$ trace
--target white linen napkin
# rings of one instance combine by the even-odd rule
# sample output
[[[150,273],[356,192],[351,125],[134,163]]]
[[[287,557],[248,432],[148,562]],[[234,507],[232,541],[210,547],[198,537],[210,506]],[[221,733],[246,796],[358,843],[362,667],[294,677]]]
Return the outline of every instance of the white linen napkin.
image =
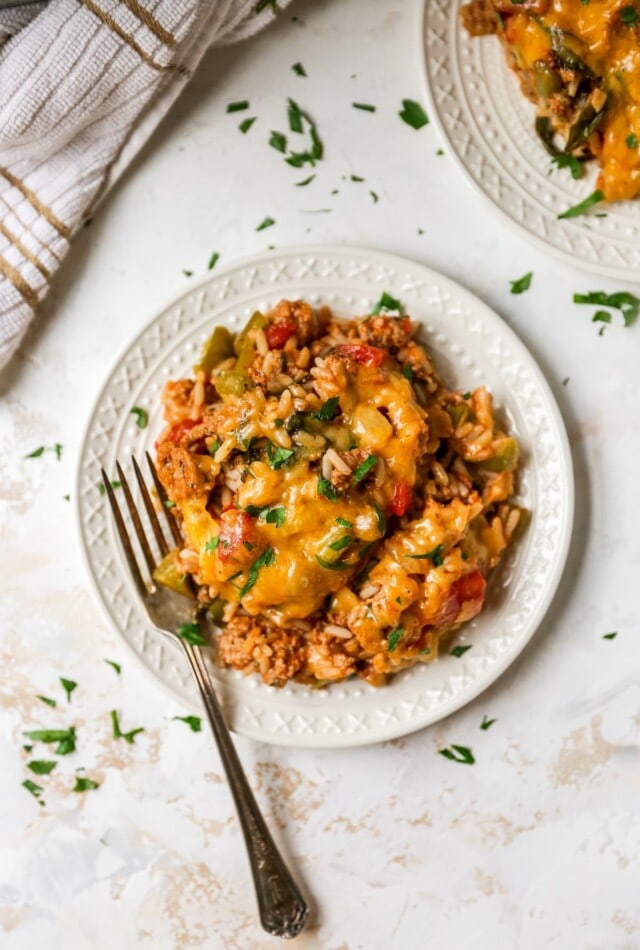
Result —
[[[227,44],[248,37],[274,18],[291,0],[53,0],[49,3],[0,11],[0,369],[14,353],[67,250],[74,234],[142,146],[186,84],[208,46]]]

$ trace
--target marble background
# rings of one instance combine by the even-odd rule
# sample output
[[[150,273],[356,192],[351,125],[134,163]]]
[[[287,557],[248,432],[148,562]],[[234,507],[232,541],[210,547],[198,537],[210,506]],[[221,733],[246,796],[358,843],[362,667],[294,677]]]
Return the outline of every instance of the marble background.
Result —
[[[639,327],[624,329],[618,319],[599,337],[589,309],[572,304],[572,292],[623,287],[557,263],[526,242],[460,180],[431,125],[415,132],[397,118],[401,98],[421,98],[417,1],[411,0],[299,0],[270,30],[244,46],[210,54],[175,109],[76,244],[21,354],[0,380],[0,706],[0,947],[12,950],[127,950],[131,948],[270,948],[279,943],[260,931],[239,830],[211,738],[171,718],[184,713],[138,668],[100,617],[81,566],[70,501],[75,456],[88,409],[112,356],[188,278],[182,270],[203,273],[214,250],[221,262],[275,246],[325,242],[364,244],[424,261],[475,291],[504,317],[534,353],[554,390],[569,430],[576,472],[577,510],[573,542],[561,589],[538,634],[508,674],[464,710],[428,730],[379,746],[342,752],[284,749],[238,739],[238,748],[263,809],[314,905],[313,921],[295,946],[333,950],[487,947],[608,950],[640,947],[637,855],[640,851],[640,706],[635,588],[640,554],[633,526],[640,500],[638,427],[635,423]],[[327,153],[311,186],[294,188],[300,178],[267,143],[271,128],[283,128],[286,96],[293,96],[315,116]],[[79,748],[44,779],[44,808],[21,787],[29,757],[22,749],[22,729],[76,724]],[[246,136],[236,129],[245,114],[225,114],[226,103],[247,97],[258,120]],[[452,742],[472,747],[477,762],[472,767],[449,762],[436,752]],[[111,708],[120,710],[123,728],[145,727],[133,744],[112,741]],[[71,792],[79,766],[101,787],[81,795]],[[508,283],[531,269],[535,275],[529,292],[511,297]],[[35,447],[62,443],[62,457],[23,458]],[[57,681],[60,675],[78,681],[69,706]],[[377,113],[355,112],[352,101],[376,103]],[[37,693],[58,697],[55,710],[36,699]],[[254,230],[267,215],[277,224],[263,233]],[[484,715],[497,720],[488,731],[479,728]],[[122,663],[120,678],[103,658]],[[309,78],[290,71],[300,60]]]

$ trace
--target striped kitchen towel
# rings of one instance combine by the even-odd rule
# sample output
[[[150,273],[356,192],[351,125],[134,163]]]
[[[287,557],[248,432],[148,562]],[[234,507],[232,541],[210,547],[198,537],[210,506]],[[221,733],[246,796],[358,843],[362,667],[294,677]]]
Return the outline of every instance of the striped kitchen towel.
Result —
[[[0,367],[6,364],[18,346],[53,277],[68,251],[70,240],[104,194],[119,177],[183,89],[208,46],[227,44],[248,37],[274,18],[290,0],[52,0],[48,3],[0,11]]]

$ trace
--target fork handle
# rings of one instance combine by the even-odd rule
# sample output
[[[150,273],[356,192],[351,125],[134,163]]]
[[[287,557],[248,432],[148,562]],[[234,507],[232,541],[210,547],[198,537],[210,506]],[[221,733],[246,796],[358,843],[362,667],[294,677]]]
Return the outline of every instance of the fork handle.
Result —
[[[250,862],[262,926],[269,934],[283,938],[295,938],[302,930],[308,917],[309,909],[299,889],[284,862],[266,825],[249,785],[231,737],[200,649],[181,639],[182,645],[192,669],[203,700],[237,810]]]

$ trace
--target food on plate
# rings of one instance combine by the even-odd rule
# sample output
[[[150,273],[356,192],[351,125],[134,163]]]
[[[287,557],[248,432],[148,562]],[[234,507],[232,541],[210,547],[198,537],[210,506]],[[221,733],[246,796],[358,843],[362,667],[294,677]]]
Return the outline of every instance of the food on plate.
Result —
[[[316,309],[302,301],[281,300],[269,313],[256,312],[237,336],[218,325],[206,344],[192,378],[168,381],[163,394],[166,427],[158,439],[156,465],[172,512],[179,522],[185,545],[163,561],[155,579],[179,589],[187,576],[196,582],[200,602],[220,625],[215,654],[220,665],[260,674],[265,683],[281,686],[291,678],[317,687],[356,675],[377,686],[401,668],[435,660],[441,642],[482,609],[487,579],[524,518],[512,500],[519,452],[516,440],[496,426],[490,393],[482,386],[466,393],[448,390],[440,380],[409,316],[381,312],[383,308],[401,310],[401,304],[385,293],[373,313],[359,319],[339,319],[326,306]]]
[[[579,161],[596,157],[601,168],[597,186],[600,200],[615,201],[636,197],[640,192],[640,4],[613,0],[473,0],[461,8],[463,25],[474,35],[496,33],[504,44],[509,63],[518,76],[523,93],[537,106],[536,129],[546,147],[560,164],[570,164],[575,177],[580,177]]]

